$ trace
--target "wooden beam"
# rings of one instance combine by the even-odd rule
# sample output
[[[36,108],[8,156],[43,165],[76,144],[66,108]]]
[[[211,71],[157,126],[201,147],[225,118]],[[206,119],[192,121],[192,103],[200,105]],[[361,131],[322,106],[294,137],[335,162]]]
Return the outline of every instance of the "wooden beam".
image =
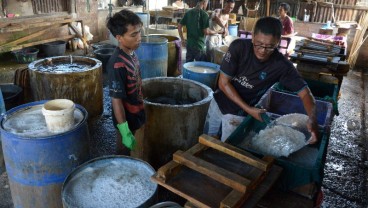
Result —
[[[248,164],[264,171],[268,171],[272,165],[272,163],[268,163],[262,160],[247,152],[228,144],[220,141],[207,135],[204,134],[200,136],[199,141],[200,143],[229,155],[238,159]]]
[[[42,44],[50,42],[52,42],[60,40],[67,40],[71,39],[75,37],[75,35],[69,35],[65,36],[54,38],[47,39],[39,41],[28,43],[27,43],[12,47],[9,51],[19,50],[20,49],[28,47]]]
[[[176,162],[186,166],[211,178],[236,190],[243,193],[247,192],[247,186],[251,185],[252,181],[248,179],[231,172],[201,159],[180,150],[173,154],[173,160]]]
[[[37,32],[32,34],[18,39],[11,42],[0,45],[0,52],[3,52],[8,51],[8,48],[11,48],[19,44],[20,43],[30,40],[34,38],[42,35],[48,32],[53,29],[63,26],[65,24],[59,24],[52,26],[48,28]]]
[[[45,20],[45,22],[29,23],[11,23],[0,25],[0,33],[17,32],[32,28],[41,27],[51,26],[57,24],[64,24],[69,23],[74,21],[72,19],[68,19],[66,20],[62,20],[50,22],[50,21]]]
[[[170,162],[163,166],[159,168],[157,172],[157,176],[163,181],[165,182],[177,174],[180,170],[182,165],[173,161],[170,161]],[[201,144],[196,144],[188,150],[186,151],[189,153],[193,155],[196,155],[203,151],[207,149],[207,147]]]

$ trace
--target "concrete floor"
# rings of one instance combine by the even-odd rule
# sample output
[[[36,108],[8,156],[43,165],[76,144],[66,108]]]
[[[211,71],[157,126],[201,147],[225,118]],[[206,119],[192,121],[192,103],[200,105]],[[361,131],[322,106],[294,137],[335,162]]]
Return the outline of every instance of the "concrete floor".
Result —
[[[335,117],[331,129],[331,137],[328,149],[326,164],[324,170],[325,174],[322,189],[325,196],[321,207],[357,208],[364,207],[368,207],[367,195],[368,145],[367,141],[368,113],[368,99],[367,95],[368,89],[368,70],[351,70],[343,80],[339,102],[339,109],[340,115]],[[102,115],[89,123],[90,134],[91,138],[91,156],[95,157],[112,154],[114,149],[114,139],[115,131],[112,126],[111,115],[111,107],[109,99],[107,95],[107,88],[105,85],[104,90],[104,110]],[[13,206],[6,171],[0,174],[0,208],[12,208]],[[6,80],[0,75],[1,81]],[[0,73],[3,70],[0,63]]]

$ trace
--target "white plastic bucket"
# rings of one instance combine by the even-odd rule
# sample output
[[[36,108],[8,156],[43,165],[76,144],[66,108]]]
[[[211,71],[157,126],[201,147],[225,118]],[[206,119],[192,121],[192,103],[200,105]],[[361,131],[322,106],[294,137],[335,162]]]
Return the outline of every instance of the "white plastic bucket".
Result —
[[[50,132],[59,133],[65,132],[71,129],[74,125],[74,113],[75,105],[73,101],[66,99],[54,99],[56,100],[52,100],[45,103],[42,109],[42,112],[44,116],[46,121],[47,127]]]

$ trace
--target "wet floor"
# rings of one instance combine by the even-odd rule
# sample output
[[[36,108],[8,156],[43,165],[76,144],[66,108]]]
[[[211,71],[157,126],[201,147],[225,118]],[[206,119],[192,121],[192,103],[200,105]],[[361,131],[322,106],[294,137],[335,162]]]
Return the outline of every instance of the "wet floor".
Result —
[[[367,181],[368,177],[367,172],[368,168],[367,155],[367,112],[368,72],[366,69],[365,72],[357,71],[350,72],[348,77],[344,78],[343,85],[341,92],[341,96],[338,103],[340,115],[335,117],[332,126],[330,139],[324,172],[325,174],[322,187],[325,197],[323,203],[323,207],[355,208],[368,207],[367,196]]]
[[[355,71],[351,71],[348,76],[344,78],[339,101],[339,109],[340,115],[334,117],[331,129],[331,133],[324,172],[325,172],[322,189],[325,196],[321,207],[355,208],[368,207],[367,194],[367,181],[368,177],[367,172],[368,168],[367,153],[367,127],[366,122],[368,103],[364,97],[368,90],[368,72]],[[106,155],[113,154],[115,148],[114,144],[115,134],[111,118],[111,106],[106,85],[104,85],[104,110],[102,115],[89,121],[90,139],[91,137],[90,148],[91,156],[96,157]],[[6,171],[0,175],[0,208],[13,208]]]

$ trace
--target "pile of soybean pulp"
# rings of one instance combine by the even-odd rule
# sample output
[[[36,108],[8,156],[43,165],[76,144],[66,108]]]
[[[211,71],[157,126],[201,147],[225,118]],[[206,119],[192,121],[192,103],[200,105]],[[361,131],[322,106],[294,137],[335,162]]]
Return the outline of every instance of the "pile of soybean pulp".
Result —
[[[247,143],[246,146],[264,155],[270,155],[276,157],[280,157],[282,156],[287,157],[291,154],[299,150],[307,145],[311,135],[308,131],[307,126],[308,116],[301,114],[294,113],[282,116],[271,122],[265,129],[261,130],[258,134],[254,135],[255,133],[251,134],[245,139]]]

